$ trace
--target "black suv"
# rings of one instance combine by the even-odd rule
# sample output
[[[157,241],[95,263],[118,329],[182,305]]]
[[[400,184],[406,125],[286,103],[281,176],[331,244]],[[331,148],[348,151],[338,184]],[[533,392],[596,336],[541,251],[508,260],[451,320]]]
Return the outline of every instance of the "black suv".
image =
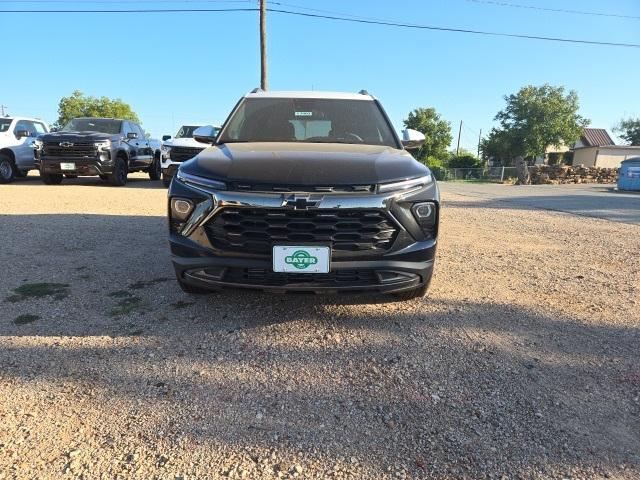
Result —
[[[161,146],[159,141],[146,138],[145,133],[139,125],[127,120],[107,118],[74,118],[58,132],[41,135],[35,142],[35,150],[36,164],[39,169],[41,178],[45,184],[60,184],[64,176],[70,177],[85,176],[97,176],[115,186],[121,186],[126,184],[128,173],[140,171],[147,172],[151,180],[159,180],[161,175],[160,159]]]
[[[169,191],[169,215],[170,243],[177,280],[185,292],[201,293],[226,287],[249,288],[280,292],[311,292],[372,291],[394,293],[403,300],[424,295],[431,280],[434,264],[440,207],[438,187],[428,168],[414,159],[405,149],[418,148],[424,141],[422,133],[405,130],[402,140],[397,136],[380,103],[364,91],[358,94],[309,92],[264,92],[257,89],[240,100],[216,137],[206,129],[195,131],[194,139],[214,145],[180,166]]]

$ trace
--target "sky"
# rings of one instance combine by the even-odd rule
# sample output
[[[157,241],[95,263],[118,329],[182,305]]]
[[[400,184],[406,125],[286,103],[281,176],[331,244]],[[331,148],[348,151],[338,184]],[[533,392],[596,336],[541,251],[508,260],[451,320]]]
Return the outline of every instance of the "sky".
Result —
[[[273,12],[267,16],[269,85],[272,90],[322,90],[355,92],[365,89],[379,98],[398,131],[411,109],[432,106],[451,123],[455,138],[462,120],[461,146],[475,152],[480,131],[486,133],[495,125],[494,116],[504,105],[504,95],[515,93],[524,85],[549,83],[578,91],[582,115],[592,120],[591,126],[611,130],[622,117],[640,117],[640,49],[551,42],[375,25],[302,17]],[[88,95],[118,97],[129,103],[153,137],[175,133],[182,123],[222,123],[239,98],[260,84],[258,13],[254,12],[160,13],[0,13],[0,27],[4,40],[1,56],[0,101],[10,114],[35,116],[52,123],[57,119],[58,100],[78,89]],[[272,0],[269,7],[311,13],[333,12],[387,21],[497,32],[640,44],[640,0],[502,0],[498,2],[479,0]],[[108,1],[0,0],[0,10],[49,9],[254,8],[256,0],[148,0]],[[595,15],[546,11],[539,8],[587,11],[607,14]]]

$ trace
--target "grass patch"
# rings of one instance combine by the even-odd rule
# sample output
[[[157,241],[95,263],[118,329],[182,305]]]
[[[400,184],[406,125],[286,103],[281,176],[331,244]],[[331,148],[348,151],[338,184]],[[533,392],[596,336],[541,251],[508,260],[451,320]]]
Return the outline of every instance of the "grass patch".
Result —
[[[109,293],[108,295],[109,297],[120,298],[124,298],[132,296],[133,295],[129,292],[125,290],[117,290],[119,291],[114,291]]]
[[[183,309],[188,307],[192,305],[194,305],[195,302],[186,302],[181,300],[170,304],[173,308],[178,309]]]
[[[129,285],[128,288],[136,290],[145,288],[157,284],[170,280],[166,277],[160,277],[158,278],[144,281],[142,280]]]
[[[113,316],[111,317],[126,315],[132,313],[136,311],[143,310],[148,304],[148,302],[140,297],[136,296],[132,296],[121,299],[116,306],[112,308],[109,312],[109,316]]]
[[[6,301],[13,302],[17,302],[25,300],[29,298],[40,298],[50,296],[57,300],[61,300],[67,297],[69,293],[69,284],[55,283],[27,283],[13,290],[14,294],[6,298]]]
[[[28,314],[24,314],[17,317],[13,320],[14,324],[19,325],[23,325],[31,323],[41,318],[37,315]]]

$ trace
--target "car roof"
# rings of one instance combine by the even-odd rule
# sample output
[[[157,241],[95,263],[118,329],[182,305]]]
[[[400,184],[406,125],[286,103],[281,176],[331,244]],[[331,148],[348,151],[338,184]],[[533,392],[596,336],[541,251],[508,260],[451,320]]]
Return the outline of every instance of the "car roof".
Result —
[[[14,120],[21,121],[19,120],[35,121],[46,124],[47,122],[39,118],[31,117],[9,115],[6,115],[8,116],[0,117],[0,119],[7,119],[12,121]]]
[[[298,98],[321,99],[361,100],[374,100],[374,97],[364,91],[360,93],[334,92],[318,91],[265,91],[257,89],[245,95],[245,98]]]

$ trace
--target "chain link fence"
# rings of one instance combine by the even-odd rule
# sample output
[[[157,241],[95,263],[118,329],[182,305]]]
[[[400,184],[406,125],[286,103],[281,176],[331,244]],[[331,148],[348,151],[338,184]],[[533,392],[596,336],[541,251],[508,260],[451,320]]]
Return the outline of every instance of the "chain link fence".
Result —
[[[516,167],[485,167],[481,168],[433,168],[432,171],[438,181],[467,181],[488,182],[501,183],[511,181],[517,179],[517,171]]]

